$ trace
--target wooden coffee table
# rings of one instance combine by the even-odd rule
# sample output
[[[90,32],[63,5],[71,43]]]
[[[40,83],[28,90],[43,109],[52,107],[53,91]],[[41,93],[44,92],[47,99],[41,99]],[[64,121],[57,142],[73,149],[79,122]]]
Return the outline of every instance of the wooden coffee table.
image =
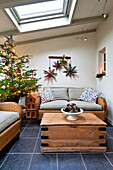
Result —
[[[92,113],[82,113],[78,116],[78,120],[71,121],[67,120],[66,116],[62,113],[44,113],[41,123],[41,152],[66,152],[85,151],[90,151],[105,152],[106,150],[106,123],[97,117]]]

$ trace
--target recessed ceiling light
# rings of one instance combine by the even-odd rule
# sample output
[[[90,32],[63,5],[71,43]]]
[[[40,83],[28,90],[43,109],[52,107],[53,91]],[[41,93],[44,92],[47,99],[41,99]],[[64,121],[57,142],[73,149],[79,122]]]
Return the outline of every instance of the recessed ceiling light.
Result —
[[[102,16],[104,18],[108,17],[107,16],[107,15],[103,13]]]
[[[84,37],[84,41],[87,41],[87,37]]]

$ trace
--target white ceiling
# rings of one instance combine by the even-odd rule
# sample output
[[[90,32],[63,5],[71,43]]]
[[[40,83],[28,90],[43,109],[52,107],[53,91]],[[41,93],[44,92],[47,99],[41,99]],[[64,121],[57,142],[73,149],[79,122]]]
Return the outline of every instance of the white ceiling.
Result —
[[[75,8],[72,19],[72,23],[70,25],[66,26],[57,27],[50,29],[52,28],[42,30],[38,30],[30,32],[21,33],[19,32],[14,24],[5,12],[4,9],[4,7],[11,7],[16,5],[20,5],[28,2],[29,3],[36,2],[39,0],[18,0],[20,1],[14,0],[0,0],[0,41],[4,41],[1,39],[5,36],[3,35],[14,35],[14,39],[17,43],[17,44],[34,42],[48,39],[53,38],[69,36],[78,34],[84,31],[88,32],[88,31],[96,29],[101,22],[104,22],[103,18],[101,16],[103,12],[103,6],[106,0],[78,0],[76,5]],[[105,11],[108,15],[113,7],[113,0],[107,0]]]

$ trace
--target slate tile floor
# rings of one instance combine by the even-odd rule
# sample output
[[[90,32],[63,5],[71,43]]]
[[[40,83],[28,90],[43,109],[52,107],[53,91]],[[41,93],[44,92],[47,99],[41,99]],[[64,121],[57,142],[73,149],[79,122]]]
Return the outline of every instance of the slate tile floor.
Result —
[[[109,125],[107,127],[107,148],[108,148],[106,153],[92,153],[84,152],[78,153],[80,152],[68,153],[51,153],[41,154],[40,149],[40,144],[41,138],[40,127],[37,121],[38,120],[28,120],[24,119],[22,122],[22,128],[19,139],[15,138],[0,152],[0,170],[102,170],[113,170],[113,127]]]

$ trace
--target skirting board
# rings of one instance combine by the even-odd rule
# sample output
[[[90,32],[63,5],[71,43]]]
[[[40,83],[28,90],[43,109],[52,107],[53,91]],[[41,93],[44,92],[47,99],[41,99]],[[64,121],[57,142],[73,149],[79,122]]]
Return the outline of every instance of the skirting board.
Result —
[[[113,120],[112,120],[108,117],[107,116],[107,120],[113,127]]]

